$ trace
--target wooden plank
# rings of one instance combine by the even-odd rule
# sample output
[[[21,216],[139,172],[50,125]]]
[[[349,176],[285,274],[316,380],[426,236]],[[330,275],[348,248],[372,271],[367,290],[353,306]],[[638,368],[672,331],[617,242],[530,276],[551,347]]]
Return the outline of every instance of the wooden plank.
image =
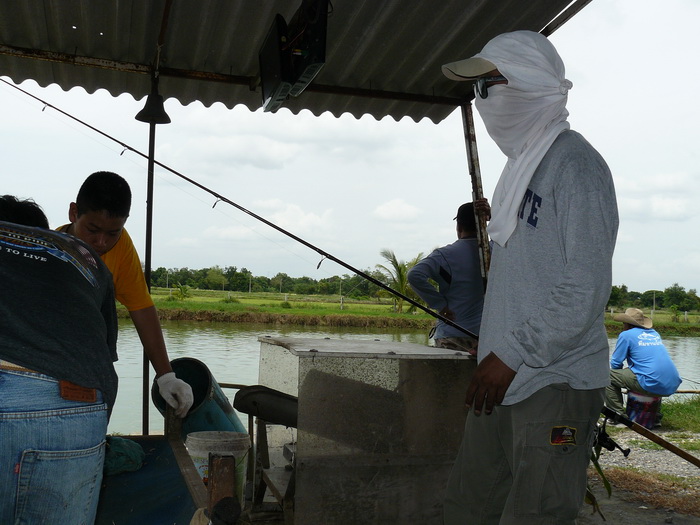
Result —
[[[181,439],[181,432],[182,420],[175,415],[173,407],[167,406],[165,420],[165,435],[171,447],[181,473],[183,479],[197,508],[205,508],[208,504],[208,494],[205,486],[184,444]]]
[[[278,467],[276,468],[262,469],[262,477],[270,491],[281,504],[283,502],[292,476],[292,470],[284,468]]]
[[[207,488],[209,497],[209,502],[208,507],[210,516],[215,505],[221,500],[227,497],[236,497],[235,459],[233,456],[229,456],[210,453],[209,458],[209,479]]]

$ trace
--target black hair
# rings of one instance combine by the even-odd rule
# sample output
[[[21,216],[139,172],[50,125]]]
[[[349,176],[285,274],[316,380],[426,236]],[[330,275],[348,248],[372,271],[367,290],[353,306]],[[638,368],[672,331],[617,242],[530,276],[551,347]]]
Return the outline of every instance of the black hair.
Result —
[[[111,217],[129,217],[131,202],[131,192],[127,181],[116,173],[104,171],[100,171],[92,174],[85,180],[81,186],[76,199],[77,211],[78,216],[91,212],[105,212]]]
[[[31,199],[21,200],[14,196],[10,195],[3,195],[0,199],[0,221],[4,221],[22,225],[49,229],[48,220],[41,207]]]
[[[463,231],[472,231],[476,232],[477,229],[473,203],[469,202],[464,204],[459,207],[458,212],[456,217],[457,223]]]

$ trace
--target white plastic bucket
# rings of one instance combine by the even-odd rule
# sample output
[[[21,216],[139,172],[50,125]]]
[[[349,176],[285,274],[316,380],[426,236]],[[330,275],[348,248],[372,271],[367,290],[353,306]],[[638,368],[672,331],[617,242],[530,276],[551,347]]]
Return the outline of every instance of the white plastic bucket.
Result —
[[[236,479],[237,495],[242,507],[244,503],[243,495],[246,480],[247,462],[247,456],[250,446],[250,436],[246,433],[227,431],[201,431],[188,434],[185,443],[188,452],[205,485],[208,481],[208,461],[210,453],[221,455],[231,455],[235,457],[236,469]]]

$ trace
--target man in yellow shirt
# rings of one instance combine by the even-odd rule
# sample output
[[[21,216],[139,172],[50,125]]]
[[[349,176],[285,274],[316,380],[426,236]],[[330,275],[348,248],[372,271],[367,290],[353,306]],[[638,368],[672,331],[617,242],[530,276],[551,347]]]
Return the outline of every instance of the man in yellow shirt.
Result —
[[[193,403],[192,388],[185,382],[176,378],[170,364],[156,308],[148,290],[139,258],[132,241],[124,226],[130,212],[131,192],[128,183],[120,176],[111,172],[95,172],[86,179],[80,189],[75,202],[70,203],[69,212],[70,223],[57,229],[75,236],[92,246],[112,273],[116,299],[126,307],[134,324],[147,356],[155,371],[160,394],[168,404],[175,408],[178,417],[184,417]]]

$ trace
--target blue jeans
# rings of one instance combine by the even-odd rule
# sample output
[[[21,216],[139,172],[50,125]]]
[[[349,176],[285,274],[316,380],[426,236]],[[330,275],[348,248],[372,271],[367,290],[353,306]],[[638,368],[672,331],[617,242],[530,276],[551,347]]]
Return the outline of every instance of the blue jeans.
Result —
[[[95,403],[69,401],[60,397],[58,380],[41,374],[0,370],[0,524],[54,524],[89,525],[94,523],[102,477],[108,415],[100,391]]]

